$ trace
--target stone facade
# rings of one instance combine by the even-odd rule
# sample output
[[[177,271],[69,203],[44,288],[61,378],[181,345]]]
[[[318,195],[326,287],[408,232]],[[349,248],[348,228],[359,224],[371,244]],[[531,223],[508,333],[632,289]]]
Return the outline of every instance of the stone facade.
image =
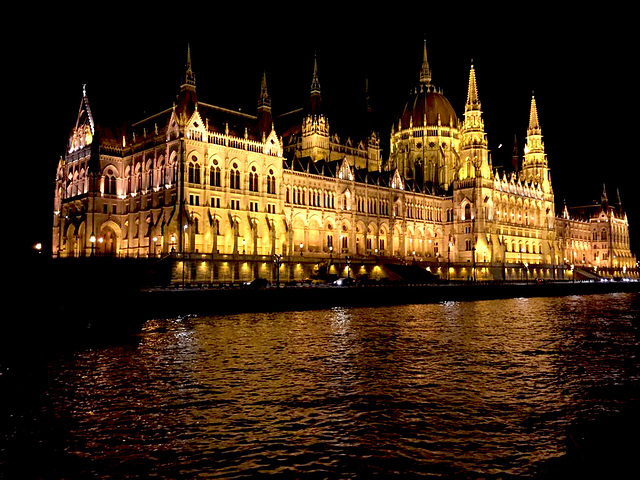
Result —
[[[200,283],[247,281],[257,277],[282,280],[350,276],[378,279],[392,275],[391,264],[413,264],[442,278],[488,280],[571,279],[578,275],[637,276],[636,260],[630,249],[627,219],[620,205],[610,206],[605,194],[600,205],[556,215],[550,174],[534,97],[531,102],[526,146],[521,168],[507,175],[494,169],[488,149],[474,67],[470,69],[468,95],[463,118],[459,119],[445,97],[432,84],[425,46],[419,84],[391,129],[389,158],[382,159],[378,132],[365,128],[361,139],[341,139],[324,113],[317,66],[315,62],[308,107],[274,118],[264,76],[255,116],[198,101],[190,53],[178,98],[173,106],[122,130],[95,123],[85,90],[66,154],[58,164],[54,202],[53,255],[60,257],[90,256],[153,257],[175,261],[174,280]]]

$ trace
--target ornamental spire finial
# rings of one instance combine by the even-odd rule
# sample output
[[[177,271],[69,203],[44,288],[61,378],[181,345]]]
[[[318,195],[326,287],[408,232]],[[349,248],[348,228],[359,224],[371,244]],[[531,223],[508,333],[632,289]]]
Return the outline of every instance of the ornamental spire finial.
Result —
[[[261,103],[270,105],[270,97],[268,93],[266,76],[266,72],[263,71],[263,75],[262,77],[261,84],[260,99]]]
[[[420,74],[420,84],[428,86],[431,85],[432,76],[430,68],[428,62],[427,57],[426,38],[423,45],[423,59],[422,66]]]
[[[314,64],[310,98],[310,113],[313,115],[317,115],[322,113],[322,101],[320,83],[318,78],[317,55],[314,55]]]
[[[480,110],[480,102],[477,89],[476,78],[474,66],[472,60],[470,72],[469,76],[468,93],[466,105],[466,110]]]
[[[194,73],[192,67],[191,57],[190,44],[188,44],[187,56],[187,60],[185,68],[185,75],[184,79],[183,86],[187,86],[195,88],[196,82]]]
[[[312,82],[311,87],[311,91],[320,91],[320,84],[318,76],[317,57],[317,55],[314,55],[314,64]]]
[[[536,102],[534,93],[532,91],[529,125],[527,135],[541,135],[541,129],[539,124],[538,117]]]

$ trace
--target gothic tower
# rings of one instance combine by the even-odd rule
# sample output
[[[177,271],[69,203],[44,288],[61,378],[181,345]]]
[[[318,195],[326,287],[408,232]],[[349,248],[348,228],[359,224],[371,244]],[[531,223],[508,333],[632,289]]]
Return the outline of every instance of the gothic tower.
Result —
[[[470,262],[472,269],[470,276],[475,276],[474,265],[478,262],[491,262],[495,260],[494,241],[492,237],[491,204],[493,192],[492,166],[482,116],[481,104],[478,93],[475,70],[472,64],[470,69],[467,100],[465,105],[464,120],[461,128],[460,159],[454,184],[454,204],[456,209],[453,232],[459,261]]]
[[[432,83],[432,73],[427,58],[426,41],[423,47],[423,58],[419,78],[419,86],[410,95],[399,117],[392,128],[391,135],[389,169],[397,169],[405,179],[413,181],[422,191],[431,193],[448,191],[452,183],[458,159],[460,141],[459,136],[459,123],[456,113],[447,99]]]
[[[458,174],[458,179],[462,180],[466,178],[490,178],[492,169],[489,154],[488,146],[482,118],[481,104],[478,95],[475,72],[473,64],[472,63],[469,77],[468,92],[464,115],[464,121],[461,130],[460,163]]]
[[[314,58],[314,65],[307,116],[303,119],[301,137],[302,142],[301,157],[309,157],[314,161],[322,159],[329,159],[330,150],[329,145],[330,141],[329,134],[329,122],[325,117],[323,112],[321,91],[318,73],[317,58]]]
[[[532,95],[529,122],[527,133],[524,156],[522,167],[522,175],[524,180],[528,182],[535,182],[540,184],[542,189],[546,193],[551,193],[552,189],[547,159],[542,138],[541,129],[539,123],[535,96]]]

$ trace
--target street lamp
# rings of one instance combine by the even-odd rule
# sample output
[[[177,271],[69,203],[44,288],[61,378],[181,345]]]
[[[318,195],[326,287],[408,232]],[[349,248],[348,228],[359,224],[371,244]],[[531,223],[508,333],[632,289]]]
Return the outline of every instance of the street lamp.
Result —
[[[91,256],[95,255],[94,254],[94,248],[96,240],[95,234],[92,232],[90,237],[91,249]]]

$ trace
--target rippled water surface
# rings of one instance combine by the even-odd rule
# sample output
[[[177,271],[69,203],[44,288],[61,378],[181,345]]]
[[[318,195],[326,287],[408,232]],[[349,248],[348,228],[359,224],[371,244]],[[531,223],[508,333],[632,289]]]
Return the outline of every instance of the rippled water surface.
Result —
[[[38,441],[25,442],[24,423],[34,426],[30,435],[40,438],[39,461],[52,463],[43,469],[63,477],[70,472],[92,478],[252,478],[266,473],[303,478],[368,478],[374,476],[465,478],[518,478],[535,476],[546,462],[567,453],[567,428],[577,420],[597,419],[628,407],[628,400],[611,393],[615,388],[636,388],[640,382],[638,316],[639,302],[637,293],[550,298],[540,298],[367,308],[340,308],[317,311],[178,318],[148,321],[134,341],[95,346],[56,356],[48,361],[45,378],[39,378],[40,411],[15,413],[34,417],[9,424],[23,443],[9,440],[9,453]]]

